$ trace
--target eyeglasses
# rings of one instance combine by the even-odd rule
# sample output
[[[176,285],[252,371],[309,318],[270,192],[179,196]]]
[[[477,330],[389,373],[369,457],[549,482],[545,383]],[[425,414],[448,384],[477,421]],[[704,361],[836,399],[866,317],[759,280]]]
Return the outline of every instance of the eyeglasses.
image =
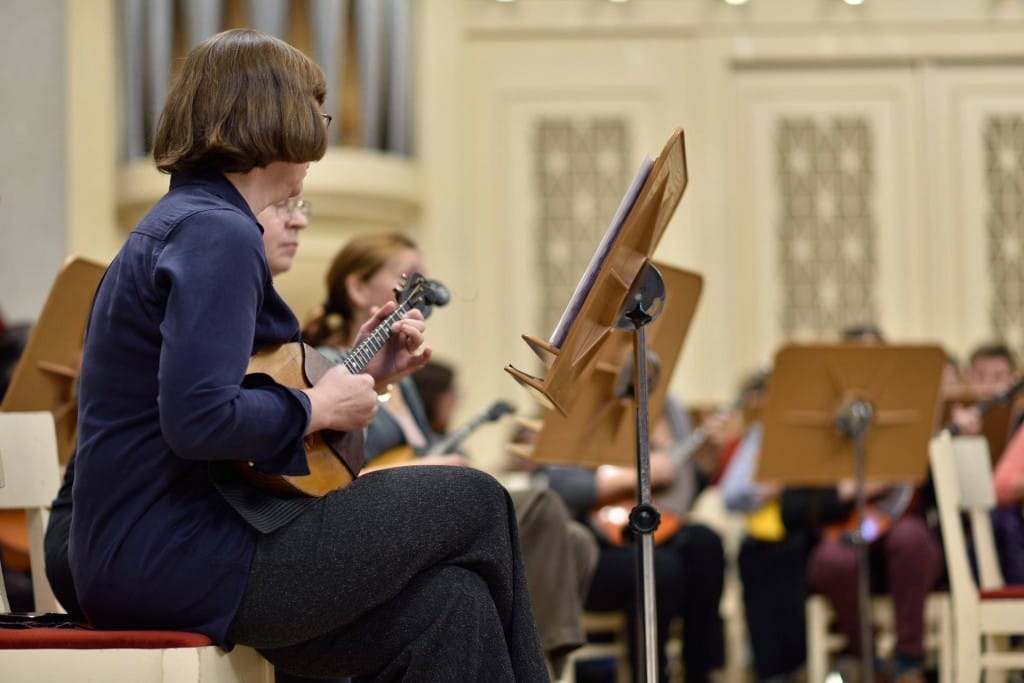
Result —
[[[278,218],[284,221],[289,221],[297,210],[300,214],[307,219],[311,216],[311,204],[308,200],[300,198],[291,198],[274,205]]]
[[[329,127],[333,119],[332,115],[326,113],[320,112],[320,116],[325,120],[325,127]]]

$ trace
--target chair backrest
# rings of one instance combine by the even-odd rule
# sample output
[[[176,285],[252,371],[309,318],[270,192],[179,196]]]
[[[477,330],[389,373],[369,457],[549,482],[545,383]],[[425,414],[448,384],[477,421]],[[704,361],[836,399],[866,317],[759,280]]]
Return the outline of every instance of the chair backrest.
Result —
[[[42,612],[61,611],[46,579],[43,543],[49,507],[60,485],[56,436],[54,418],[50,412],[26,412],[22,413],[0,413],[0,469],[3,473],[4,485],[0,489],[0,510],[25,509],[28,527],[29,550],[32,566],[32,581],[36,610]]]
[[[990,511],[996,505],[990,456],[986,440],[981,436],[951,437],[945,432],[932,440],[929,453],[945,548],[947,568],[955,602],[958,595],[977,601],[978,590],[971,571],[962,517],[966,513],[970,523],[972,542],[979,572],[979,581],[982,588],[988,589],[1001,587],[1003,583],[991,525]]]
[[[57,275],[17,364],[0,407],[3,412],[52,411],[55,416],[58,451],[62,463],[66,462],[74,448],[77,428],[77,404],[75,386],[79,372],[85,329],[95,292],[105,270],[105,265],[77,256],[71,256],[65,261]]]

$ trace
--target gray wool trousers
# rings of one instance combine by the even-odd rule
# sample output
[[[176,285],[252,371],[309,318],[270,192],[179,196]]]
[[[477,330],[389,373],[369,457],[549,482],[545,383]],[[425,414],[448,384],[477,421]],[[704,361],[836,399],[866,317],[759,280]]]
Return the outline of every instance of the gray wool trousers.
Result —
[[[489,475],[469,468],[419,466],[382,470],[359,477],[347,487],[322,498],[285,527],[260,537],[245,594],[228,634],[234,642],[255,647],[280,670],[313,678],[351,677],[373,681],[446,682],[533,682],[549,680],[530,604],[513,506],[505,489]]]

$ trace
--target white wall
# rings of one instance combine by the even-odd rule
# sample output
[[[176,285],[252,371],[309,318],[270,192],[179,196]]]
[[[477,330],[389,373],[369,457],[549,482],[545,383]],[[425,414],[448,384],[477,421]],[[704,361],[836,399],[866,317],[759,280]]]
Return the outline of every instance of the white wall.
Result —
[[[1012,219],[1013,183],[1024,177],[1024,145],[1008,131],[996,145],[982,135],[998,121],[1024,121],[1024,10],[1019,3],[981,0],[868,0],[858,8],[835,0],[753,0],[741,7],[707,1],[639,0],[615,5],[604,0],[518,1],[463,0],[464,129],[459,137],[469,161],[463,176],[472,225],[485,226],[464,242],[473,246],[482,301],[502,309],[482,339],[481,366],[494,367],[508,360],[537,368],[518,334],[548,335],[538,315],[540,273],[536,256],[542,210],[551,192],[572,195],[569,223],[592,210],[578,191],[536,186],[537,167],[546,150],[536,143],[538,129],[550,121],[567,121],[582,135],[599,120],[620,122],[629,133],[632,164],[657,151],[676,125],[686,130],[690,185],[657,256],[705,275],[705,289],[673,383],[675,394],[695,402],[726,402],[742,374],[767,361],[787,338],[832,337],[863,310],[896,341],[935,341],[962,355],[978,342],[1000,335],[1017,348],[1024,348],[1024,327],[1016,313],[1022,270],[1016,266],[1024,223]],[[849,141],[832,127],[840,119],[867,132],[853,154],[869,167],[862,189],[811,193],[808,202],[811,271],[824,271],[792,283],[794,267],[784,265],[784,250],[799,250],[783,227],[782,163],[815,149],[780,144],[779,131],[803,123],[827,144],[844,151]],[[868,227],[859,243],[857,222],[836,216],[833,201],[862,202]],[[1009,188],[996,192],[992,158],[1003,159]],[[850,254],[863,250],[869,259],[863,275],[850,275]],[[561,163],[586,167],[596,161],[584,153]],[[786,320],[811,308],[810,323],[788,324]],[[987,230],[993,212],[1000,213],[1002,235]],[[811,160],[812,176],[833,161]],[[479,398],[503,385],[483,386]]]
[[[0,156],[0,310],[9,322],[33,321],[38,313],[54,276],[66,254],[65,195],[65,174],[64,3],[56,0],[5,0],[0,6]]]

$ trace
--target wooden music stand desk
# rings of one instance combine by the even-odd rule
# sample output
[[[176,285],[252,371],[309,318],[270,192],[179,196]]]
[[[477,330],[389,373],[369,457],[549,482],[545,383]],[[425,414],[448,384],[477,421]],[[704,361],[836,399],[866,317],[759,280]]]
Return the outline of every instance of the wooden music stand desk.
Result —
[[[864,435],[865,477],[871,481],[922,482],[927,472],[927,445],[938,425],[941,404],[939,392],[944,356],[939,346],[867,346],[861,344],[787,345],[777,353],[768,387],[763,417],[764,435],[756,479],[791,485],[831,485],[855,476],[854,440],[836,429],[837,418],[850,401],[865,401],[874,413]]]
[[[862,680],[872,680],[874,665],[871,653],[870,594],[867,545],[863,532],[866,481],[917,483],[924,479],[928,466],[927,452],[929,440],[937,428],[941,409],[940,388],[945,352],[938,346],[866,346],[862,344],[784,346],[777,354],[768,387],[763,419],[764,432],[756,479],[789,485],[834,486],[844,479],[855,479],[857,484],[856,509],[857,532],[850,539],[857,549],[859,611],[862,645],[860,660]]]
[[[510,449],[518,455],[539,463],[580,465],[591,467],[607,464],[636,467],[636,396],[620,391],[625,375],[632,367],[632,335],[624,330],[613,330],[598,351],[594,370],[581,380],[576,400],[564,415],[555,409],[545,409],[539,421],[522,420],[537,433],[534,445]],[[702,290],[703,280],[700,275],[661,263],[655,263],[665,279],[666,291],[664,310],[649,328],[649,350],[657,362],[656,377],[649,387],[650,414],[656,417],[661,415],[669,385]]]
[[[543,378],[536,377],[511,366],[505,367],[507,371],[542,404],[566,415],[590,372],[604,342],[612,332],[624,303],[639,274],[652,255],[687,186],[688,179],[682,130],[676,128],[657,158],[629,211],[580,308],[573,320],[563,343],[557,345],[523,334],[523,339],[548,367]]]

